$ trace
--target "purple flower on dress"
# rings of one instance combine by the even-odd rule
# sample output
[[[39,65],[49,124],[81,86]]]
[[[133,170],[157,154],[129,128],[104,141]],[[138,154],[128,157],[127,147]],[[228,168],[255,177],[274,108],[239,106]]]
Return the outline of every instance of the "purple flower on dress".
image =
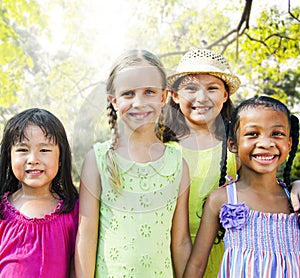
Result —
[[[238,229],[242,227],[246,222],[249,211],[249,208],[243,203],[241,204],[226,204],[222,205],[220,215],[220,220],[222,224],[225,229],[230,228],[236,228]]]

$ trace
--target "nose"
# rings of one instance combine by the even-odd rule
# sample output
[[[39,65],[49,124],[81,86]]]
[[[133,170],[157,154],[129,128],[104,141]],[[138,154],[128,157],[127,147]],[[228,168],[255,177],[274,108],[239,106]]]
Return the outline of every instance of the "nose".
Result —
[[[273,138],[267,137],[262,137],[258,140],[257,145],[258,147],[265,148],[271,148],[275,146],[275,144],[273,140],[271,139]]]
[[[134,98],[132,105],[132,107],[138,107],[145,106],[145,100],[143,95],[137,94],[136,95]]]
[[[206,100],[207,98],[207,93],[205,89],[201,88],[199,88],[195,93],[195,100],[199,102],[202,102]]]
[[[39,157],[39,153],[34,151],[31,151],[28,156],[27,163],[31,165],[35,165],[40,163]]]

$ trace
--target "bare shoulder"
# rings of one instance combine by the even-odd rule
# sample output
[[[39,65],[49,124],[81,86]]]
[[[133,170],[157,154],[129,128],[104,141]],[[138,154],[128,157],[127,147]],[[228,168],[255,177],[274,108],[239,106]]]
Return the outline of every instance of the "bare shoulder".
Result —
[[[227,203],[227,192],[226,187],[220,187],[220,188],[213,190],[209,195],[206,201],[207,204],[213,207],[220,209],[223,204]]]
[[[101,187],[101,185],[100,172],[99,174],[95,153],[93,149],[91,149],[86,155],[85,160],[84,160],[81,172],[80,183],[80,193],[82,193],[82,190],[85,189],[91,193],[96,196],[99,196]]]
[[[96,157],[94,149],[90,149],[87,153],[85,158],[85,162],[89,162],[96,163]]]
[[[87,153],[83,163],[82,170],[82,174],[84,174],[86,172],[97,172],[97,164],[96,157],[95,153],[93,149],[90,149]]]

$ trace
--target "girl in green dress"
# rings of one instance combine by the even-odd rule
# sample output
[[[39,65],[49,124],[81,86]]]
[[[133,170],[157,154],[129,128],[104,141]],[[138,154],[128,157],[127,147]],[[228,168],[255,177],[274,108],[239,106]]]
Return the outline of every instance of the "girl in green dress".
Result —
[[[181,277],[191,250],[188,219],[189,174],[188,169],[180,151],[175,147],[162,143],[162,136],[164,129],[164,118],[161,110],[167,97],[166,82],[166,77],[163,66],[157,57],[148,51],[130,51],[120,58],[112,71],[107,82],[108,105],[107,110],[112,136],[111,140],[103,143],[96,143],[88,153],[84,162],[81,175],[80,192],[79,224],[75,257],[75,267],[77,277],[157,277]],[[157,130],[154,129],[157,121]]]

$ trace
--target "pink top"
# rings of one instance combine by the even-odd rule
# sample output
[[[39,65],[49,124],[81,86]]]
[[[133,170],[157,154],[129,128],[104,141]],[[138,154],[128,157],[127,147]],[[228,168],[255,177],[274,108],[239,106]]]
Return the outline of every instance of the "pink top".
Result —
[[[23,277],[36,277],[64,278],[68,277],[70,261],[74,253],[75,244],[78,222],[78,200],[70,213],[58,214],[58,211],[62,204],[60,200],[55,210],[41,218],[30,218],[23,215],[11,205],[7,198],[8,192],[3,197],[1,206],[3,206],[2,213],[5,219],[0,219],[0,278]]]

